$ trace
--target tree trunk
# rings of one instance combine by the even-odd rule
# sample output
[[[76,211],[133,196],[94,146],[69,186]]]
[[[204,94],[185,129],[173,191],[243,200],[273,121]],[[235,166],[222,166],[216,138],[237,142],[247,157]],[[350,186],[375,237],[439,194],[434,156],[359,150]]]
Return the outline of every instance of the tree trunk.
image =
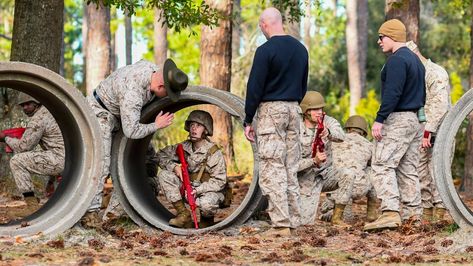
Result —
[[[473,198],[473,115],[471,112],[467,117],[468,121],[468,125],[466,134],[467,138],[467,147],[465,153],[464,174],[461,187],[462,191],[465,191],[466,195],[465,196],[470,199]],[[471,89],[473,82],[473,31],[472,33],[473,27],[473,18],[472,16],[470,27],[470,45],[471,49],[470,54],[469,84]],[[473,1],[471,7],[473,12]]]
[[[126,53],[126,65],[128,65],[132,64],[132,38],[133,40],[132,31],[132,24],[131,15],[125,14],[125,19],[124,17],[125,23],[125,33],[126,47],[125,45]]]
[[[110,9],[104,7],[101,3],[98,9],[96,4],[89,4],[87,7],[88,16],[87,23],[87,33],[86,62],[88,62],[86,66],[86,89],[87,95],[91,95],[96,86],[110,74],[111,56],[111,46],[110,39],[111,41],[110,22]]]
[[[419,0],[386,0],[385,11],[386,16],[386,20],[391,19],[399,19],[405,24],[407,32],[407,41],[411,40],[418,44],[419,44],[419,25],[420,7]]]
[[[15,3],[13,34],[11,52],[11,61],[20,61],[32,63],[45,67],[59,74],[60,67],[63,25],[63,18],[64,2],[52,0],[38,0],[34,1],[26,0],[16,0]]]
[[[305,8],[304,27],[304,44],[307,50],[309,51],[311,43],[311,38],[310,34],[311,28],[311,2],[310,0],[306,0],[305,3]]]
[[[163,64],[167,57],[168,48],[167,33],[167,26],[163,23],[164,19],[161,15],[162,11],[155,8],[154,11],[154,60],[157,65]]]
[[[298,40],[301,40],[300,18],[298,21],[295,21],[295,20],[291,22],[289,18],[290,16],[289,12],[287,12],[285,16],[286,32],[289,36],[290,35]],[[298,6],[298,0],[292,0],[295,1]]]
[[[82,55],[83,59],[82,72],[82,78],[83,78],[81,90],[85,95],[86,91],[86,79],[85,81],[87,74],[87,63],[86,59],[87,47],[88,21],[88,11],[86,2],[84,1],[82,5],[83,7],[83,21],[81,30],[82,36]]]
[[[367,21],[366,17],[368,12],[367,7],[367,0],[360,0],[358,1],[347,1],[346,9],[347,15],[346,36],[347,54],[348,72],[350,95],[350,115],[357,114],[355,109],[364,93],[366,84],[366,64],[367,42]],[[366,12],[363,14],[359,12]]]
[[[231,80],[232,36],[232,25],[230,19],[222,19],[218,27],[211,28],[207,26],[202,26],[201,39],[201,53],[200,78],[202,85],[208,86],[222,90],[230,91]],[[213,140],[223,147],[224,154],[228,169],[236,170],[235,165],[234,158],[231,116],[226,112],[215,106],[207,106],[206,108],[212,116],[214,121],[214,132]],[[225,16],[229,17],[232,12],[233,4],[233,0],[208,0],[206,3],[222,12]]]
[[[234,0],[233,11],[234,16],[232,22],[233,23],[232,28],[232,57],[238,57],[241,55],[240,50],[241,42],[240,37],[241,39],[241,22],[242,24],[241,17],[241,0]]]
[[[64,1],[46,0],[16,0],[14,10],[13,34],[11,48],[11,61],[19,61],[31,63],[45,67],[59,74],[61,63],[61,52],[63,43]],[[1,116],[0,125],[0,129],[16,126],[20,126],[20,119],[24,117],[23,113],[17,106],[17,91],[1,88],[0,110],[3,111]],[[0,169],[1,176],[5,176],[9,175],[8,160],[10,156],[2,156],[3,150],[0,153],[1,166]],[[9,191],[14,190],[13,184],[12,187],[8,186]]]

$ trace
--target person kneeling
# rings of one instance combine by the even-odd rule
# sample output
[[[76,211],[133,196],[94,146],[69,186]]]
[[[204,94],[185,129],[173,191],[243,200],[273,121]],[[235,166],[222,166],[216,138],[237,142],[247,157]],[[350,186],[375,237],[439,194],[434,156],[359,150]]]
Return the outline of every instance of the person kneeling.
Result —
[[[226,171],[226,166],[223,154],[216,144],[211,141],[208,137],[213,135],[213,119],[209,113],[201,110],[194,110],[189,115],[185,123],[184,129],[189,132],[189,139],[181,143],[183,147],[193,190],[193,194],[196,200],[196,204],[199,209],[201,214],[199,227],[202,228],[214,225],[214,217],[219,208],[225,202],[225,190],[228,189]],[[176,152],[177,144],[163,148],[158,152],[159,166],[162,170],[158,173],[158,180],[160,187],[177,212],[177,216],[169,221],[169,225],[182,228],[188,228],[192,227],[192,219],[189,210],[186,208],[184,198],[180,191],[182,184],[182,170]]]

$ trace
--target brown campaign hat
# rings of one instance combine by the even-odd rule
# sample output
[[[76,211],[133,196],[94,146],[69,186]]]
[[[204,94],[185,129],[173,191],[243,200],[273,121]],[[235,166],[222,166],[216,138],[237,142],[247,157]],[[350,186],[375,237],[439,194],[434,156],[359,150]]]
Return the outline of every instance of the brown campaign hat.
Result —
[[[172,101],[177,101],[182,91],[186,89],[188,84],[188,77],[186,73],[185,73],[177,67],[173,60],[168,58],[164,64],[163,71],[164,85],[166,89],[168,95]]]

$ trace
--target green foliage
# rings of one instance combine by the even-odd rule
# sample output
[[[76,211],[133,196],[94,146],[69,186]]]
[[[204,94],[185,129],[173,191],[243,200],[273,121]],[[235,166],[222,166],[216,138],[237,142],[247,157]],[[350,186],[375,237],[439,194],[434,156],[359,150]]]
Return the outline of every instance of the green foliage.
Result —
[[[350,97],[349,93],[347,93],[341,97],[338,97],[335,92],[332,91],[326,96],[324,98],[326,102],[326,107],[324,107],[324,111],[330,116],[335,118],[339,121],[344,121],[348,119],[349,113],[349,105]]]
[[[459,229],[461,228],[457,225],[459,224],[453,223],[451,224],[450,224],[444,228],[444,231],[448,233],[448,234],[452,234],[453,233]]]
[[[12,40],[13,22],[13,18],[14,0],[0,0],[0,61],[4,61],[9,60]]]
[[[364,117],[367,121],[369,125],[372,125],[375,119],[380,106],[380,102],[379,102],[377,97],[376,92],[374,89],[370,89],[372,90],[369,90],[366,97],[361,99],[358,105],[355,109],[357,114]]]
[[[301,17],[304,16],[304,13],[302,9],[301,10],[300,2],[296,0],[297,1],[277,0],[271,0],[272,5],[283,13],[283,17],[285,21],[289,21],[290,23],[299,22]],[[287,12],[282,12],[285,11]]]
[[[464,93],[463,87],[462,87],[460,78],[456,72],[452,72],[450,75],[451,91],[451,97],[452,105],[456,104],[456,103]]]
[[[163,21],[169,28],[173,28],[177,33],[186,28],[190,29],[192,26],[202,24],[209,26],[217,26],[219,21],[223,16],[219,11],[211,7],[203,1],[183,0],[170,0],[166,1],[158,0],[150,0],[146,1],[134,0],[86,0],[87,4],[94,3],[96,4],[101,2],[106,6],[114,6],[120,9],[125,10],[132,15],[136,13],[136,9],[145,7],[150,10],[155,8],[163,10]],[[196,33],[193,30],[192,33]]]
[[[64,72],[63,74],[66,79],[75,86],[79,88],[83,87],[84,80],[83,79],[83,65],[75,60],[75,57],[82,55],[82,28],[83,16],[82,1],[78,0],[65,0],[64,6],[65,10],[64,33]]]

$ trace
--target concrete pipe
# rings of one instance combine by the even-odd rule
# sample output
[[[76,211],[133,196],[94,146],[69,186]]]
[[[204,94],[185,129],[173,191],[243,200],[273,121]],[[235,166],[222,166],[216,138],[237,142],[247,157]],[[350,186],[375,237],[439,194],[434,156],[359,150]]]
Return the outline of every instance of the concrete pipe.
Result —
[[[15,221],[5,225],[0,225],[0,237],[18,237],[29,238],[41,235],[56,235],[72,227],[84,214],[95,194],[102,166],[102,141],[100,135],[100,129],[93,112],[80,92],[59,75],[45,68],[32,64],[17,62],[1,62],[0,67],[0,87],[4,87],[27,93],[41,102],[52,114],[58,123],[63,134],[66,150],[66,161],[62,181],[53,196],[39,210],[19,221]]]
[[[255,154],[256,146],[252,145],[255,160],[253,178],[247,194],[237,208],[223,220],[213,226],[202,229],[181,229],[168,226],[168,220],[174,216],[156,198],[147,181],[147,176],[145,170],[145,155],[151,136],[145,139],[137,140],[128,139],[120,132],[114,138],[112,153],[112,176],[118,190],[118,194],[127,214],[139,225],[150,225],[173,233],[182,235],[206,232],[210,230],[218,230],[233,225],[245,222],[259,206],[262,201],[262,196],[257,181],[257,166]],[[210,88],[198,86],[190,86],[180,97],[178,102],[172,102],[167,98],[154,102],[145,108],[142,113],[142,121],[148,123],[154,120],[159,111],[170,112],[175,112],[188,107],[200,104],[210,104],[218,106],[240,121],[244,120],[244,104],[242,99],[230,93]]]
[[[433,174],[441,197],[450,214],[456,223],[462,228],[471,230],[473,227],[473,213],[465,204],[460,197],[453,183],[451,168],[454,152],[455,138],[461,124],[473,109],[473,91],[469,89],[461,98],[452,109],[445,117],[437,133],[436,139],[433,152]]]

